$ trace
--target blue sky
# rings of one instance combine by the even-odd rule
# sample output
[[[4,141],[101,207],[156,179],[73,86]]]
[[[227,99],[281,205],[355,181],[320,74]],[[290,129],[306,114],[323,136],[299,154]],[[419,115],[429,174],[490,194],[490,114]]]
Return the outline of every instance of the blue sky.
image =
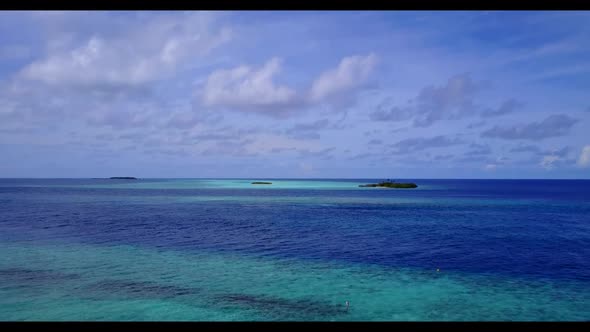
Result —
[[[1,12],[0,20],[0,177],[101,177],[105,176],[180,177],[466,178],[590,178],[590,12],[479,12],[475,11],[325,12],[300,11],[264,12]]]

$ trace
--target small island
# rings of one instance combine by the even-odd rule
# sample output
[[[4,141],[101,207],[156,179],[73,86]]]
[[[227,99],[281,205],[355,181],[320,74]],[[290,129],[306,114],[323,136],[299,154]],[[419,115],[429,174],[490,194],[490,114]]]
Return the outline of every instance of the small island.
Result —
[[[271,182],[253,182],[250,184],[264,184],[269,185],[273,183]]]
[[[137,178],[133,177],[111,177],[108,179],[117,179],[132,180],[137,180]]]
[[[417,185],[414,183],[396,183],[393,181],[385,181],[375,184],[358,185],[360,186],[358,187],[375,187],[394,188],[417,188]]]

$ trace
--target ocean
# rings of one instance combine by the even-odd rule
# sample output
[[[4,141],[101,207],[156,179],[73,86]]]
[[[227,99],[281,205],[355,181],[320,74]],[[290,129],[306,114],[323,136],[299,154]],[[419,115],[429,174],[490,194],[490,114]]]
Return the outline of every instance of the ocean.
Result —
[[[419,184],[417,189],[359,188],[360,184],[373,183],[382,179],[150,179],[128,180],[92,179],[0,179],[0,321],[432,321],[590,321],[590,180],[465,180],[395,179]],[[266,181],[273,185],[251,185],[252,181]]]

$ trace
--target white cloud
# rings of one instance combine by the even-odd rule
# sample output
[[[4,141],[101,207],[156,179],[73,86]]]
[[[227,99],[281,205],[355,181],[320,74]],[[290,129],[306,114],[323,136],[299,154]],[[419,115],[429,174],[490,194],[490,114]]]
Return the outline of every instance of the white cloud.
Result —
[[[358,87],[366,82],[377,63],[377,58],[374,53],[364,56],[359,55],[346,57],[341,60],[337,68],[326,71],[319,76],[313,83],[310,92],[310,100],[316,102],[324,100],[328,98],[348,92],[353,89]]]
[[[47,56],[26,66],[20,73],[21,78],[38,81],[53,85],[70,86],[136,86],[159,79],[175,70],[180,63],[194,56],[203,55],[231,39],[231,30],[226,27],[212,28],[214,19],[206,13],[191,13],[180,17],[158,16],[149,19],[141,24],[133,24],[117,34],[93,34],[85,38],[82,43],[73,41],[74,38],[66,38],[60,47],[50,47]],[[63,39],[62,35],[55,39]]]
[[[230,108],[244,108],[262,111],[272,111],[282,107],[289,107],[296,103],[298,97],[296,91],[286,86],[277,85],[273,80],[274,76],[281,71],[281,60],[278,58],[273,58],[258,69],[243,65],[229,70],[224,69],[215,71],[209,75],[204,88],[202,96],[202,101],[205,106],[215,107],[216,106]]]
[[[579,158],[577,162],[577,165],[581,167],[589,167],[590,165],[590,145],[588,145],[583,148]]]
[[[305,93],[286,86],[275,83],[274,78],[281,72],[282,62],[280,58],[272,58],[259,68],[243,65],[230,69],[218,69],[209,75],[200,94],[202,104],[207,107],[218,107],[236,111],[249,111],[258,112],[277,117],[283,116],[296,109],[320,104],[338,99],[343,100],[350,100],[354,90],[361,88],[366,82],[376,63],[376,55],[372,54],[365,56],[352,56],[343,58],[337,68],[324,72],[314,80],[309,90]]]
[[[560,160],[560,157],[555,155],[546,155],[548,156],[544,156],[539,165],[544,168],[548,170],[550,170],[554,168],[556,166],[554,165],[556,161]]]

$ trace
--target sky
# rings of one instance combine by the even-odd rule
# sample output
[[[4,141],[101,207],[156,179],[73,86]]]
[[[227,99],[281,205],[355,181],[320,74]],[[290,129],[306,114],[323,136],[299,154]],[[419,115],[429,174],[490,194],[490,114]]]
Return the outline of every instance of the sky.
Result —
[[[66,178],[124,176],[163,178],[552,178],[590,179],[590,11],[493,11],[318,11],[166,12],[86,11],[0,12],[0,177]]]

